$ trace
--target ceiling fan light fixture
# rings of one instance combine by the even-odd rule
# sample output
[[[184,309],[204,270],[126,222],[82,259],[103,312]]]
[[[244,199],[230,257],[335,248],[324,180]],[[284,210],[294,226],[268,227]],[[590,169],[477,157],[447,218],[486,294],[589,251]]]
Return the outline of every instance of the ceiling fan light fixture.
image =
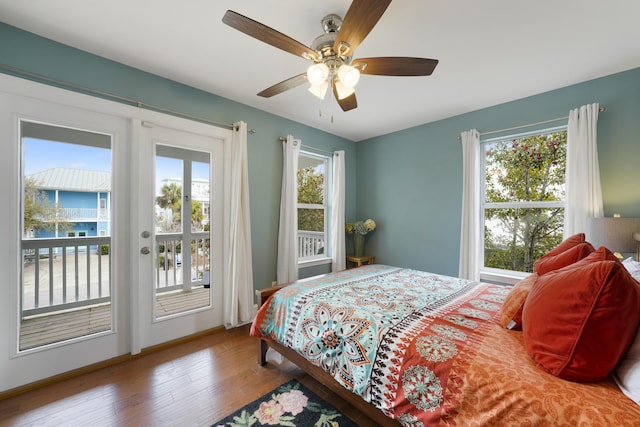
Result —
[[[344,86],[351,88],[355,87],[358,82],[360,77],[360,73],[358,69],[346,64],[342,64],[338,69],[338,77]]]
[[[322,63],[317,63],[310,66],[307,71],[307,78],[309,82],[310,82],[312,86],[316,86],[320,85],[328,79],[329,73],[329,68],[326,64]]]
[[[342,81],[336,79],[334,83],[338,99],[341,100],[348,97],[354,93],[356,91],[352,88],[354,87],[349,87],[345,85],[344,85]]]
[[[318,85],[311,85],[308,90],[314,95],[319,98],[319,99],[324,100],[328,87],[328,81],[325,80],[325,81]]]

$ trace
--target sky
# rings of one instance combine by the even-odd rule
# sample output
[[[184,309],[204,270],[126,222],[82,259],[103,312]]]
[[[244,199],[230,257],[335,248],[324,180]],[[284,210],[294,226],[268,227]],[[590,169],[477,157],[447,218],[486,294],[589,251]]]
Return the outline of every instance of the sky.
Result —
[[[37,172],[56,167],[60,167],[106,171],[111,171],[111,151],[107,149],[93,147],[74,144],[61,143],[28,138],[25,137],[23,146],[25,175],[29,175]]]

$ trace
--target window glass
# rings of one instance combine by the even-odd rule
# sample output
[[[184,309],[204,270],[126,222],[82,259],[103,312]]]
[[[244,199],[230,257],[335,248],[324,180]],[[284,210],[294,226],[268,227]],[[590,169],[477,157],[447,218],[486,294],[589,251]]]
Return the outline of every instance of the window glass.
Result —
[[[112,320],[110,267],[111,263],[111,220],[110,207],[107,201],[111,195],[111,135],[22,120],[20,124],[22,157],[21,184],[23,188],[21,206],[23,236],[21,242],[23,257],[20,288],[20,312],[19,351],[27,350],[111,330]]]
[[[503,138],[484,142],[483,193],[482,213],[484,250],[483,255],[484,267],[521,272],[532,272],[534,261],[562,241],[565,201],[566,129],[562,128],[529,135]]]
[[[328,162],[327,158],[307,153],[300,152],[297,176],[298,200],[298,258],[302,261],[314,258],[328,256],[326,245],[327,240],[326,231],[327,227],[326,182],[326,174]]]

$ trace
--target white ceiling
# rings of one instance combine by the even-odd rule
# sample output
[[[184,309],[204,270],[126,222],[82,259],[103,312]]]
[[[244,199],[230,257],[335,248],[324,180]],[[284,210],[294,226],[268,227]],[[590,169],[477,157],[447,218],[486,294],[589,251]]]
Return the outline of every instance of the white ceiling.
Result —
[[[322,102],[308,92],[304,85],[267,99],[256,96],[259,91],[306,70],[308,62],[243,34],[220,22],[226,10],[231,9],[273,28],[306,45],[323,32],[319,20],[328,13],[346,14],[351,0],[300,1],[286,0],[0,0],[0,21],[66,44],[275,114],[356,141],[509,101],[640,66],[640,0],[395,0],[369,35],[357,49],[354,57],[387,56],[406,56],[434,58],[441,60],[431,77],[388,77],[363,75],[356,88],[358,109],[344,113],[329,94]]]

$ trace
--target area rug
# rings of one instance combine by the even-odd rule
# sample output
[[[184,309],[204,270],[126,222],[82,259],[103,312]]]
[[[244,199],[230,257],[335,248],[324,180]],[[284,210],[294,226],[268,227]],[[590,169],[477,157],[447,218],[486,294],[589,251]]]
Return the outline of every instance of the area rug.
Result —
[[[256,427],[269,425],[297,427],[327,426],[336,427],[340,426],[357,427],[355,423],[335,408],[295,380],[291,380],[287,382],[216,423],[211,427]]]

